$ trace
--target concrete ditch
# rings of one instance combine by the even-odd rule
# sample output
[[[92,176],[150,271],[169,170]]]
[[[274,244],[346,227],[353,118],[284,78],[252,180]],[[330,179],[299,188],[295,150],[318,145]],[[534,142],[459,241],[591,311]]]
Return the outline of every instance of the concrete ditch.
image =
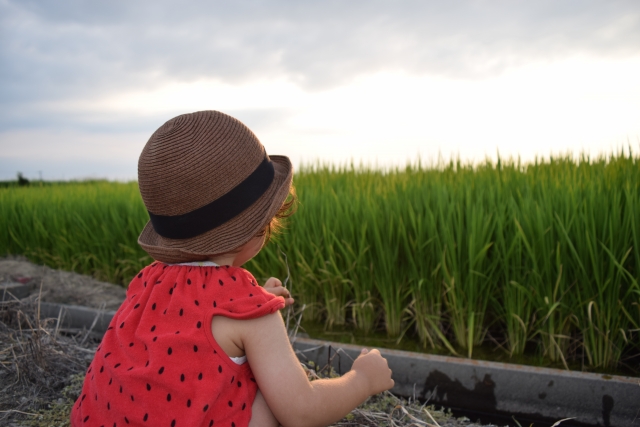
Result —
[[[566,418],[574,418],[562,425],[570,425],[576,422],[582,425],[601,426],[640,426],[640,378],[596,374],[456,358],[393,350],[379,349],[387,359],[396,384],[392,392],[398,396],[414,397],[444,406],[488,413],[494,412],[516,414],[533,419],[559,420]],[[305,338],[297,338],[293,345],[301,361],[312,361],[320,367],[329,363],[341,374],[348,371],[362,347],[348,344],[334,343]],[[104,334],[113,315],[114,311],[102,311],[90,308],[41,302],[41,316],[60,320],[59,327],[66,328],[90,329],[93,333]],[[3,300],[8,299],[7,292],[17,296],[19,289],[18,285],[0,292]]]

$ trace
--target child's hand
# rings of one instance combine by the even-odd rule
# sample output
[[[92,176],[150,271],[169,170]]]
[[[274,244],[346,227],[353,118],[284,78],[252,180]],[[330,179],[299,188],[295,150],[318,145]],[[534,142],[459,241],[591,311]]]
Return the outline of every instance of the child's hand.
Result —
[[[265,283],[263,287],[266,291],[275,295],[284,297],[285,301],[285,307],[293,304],[294,300],[291,296],[289,292],[286,288],[282,286],[282,282],[277,278],[271,277]]]
[[[391,378],[392,371],[390,370],[386,359],[381,356],[380,352],[376,349],[371,350],[363,349],[361,353],[353,363],[352,370],[362,374],[368,381],[369,384],[370,396],[392,388],[394,386],[394,382]]]

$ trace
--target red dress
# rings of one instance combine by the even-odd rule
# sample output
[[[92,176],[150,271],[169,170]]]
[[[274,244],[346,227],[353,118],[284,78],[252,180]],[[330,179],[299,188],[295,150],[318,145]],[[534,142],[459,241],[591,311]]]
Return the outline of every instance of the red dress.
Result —
[[[214,340],[211,330],[211,321],[215,314],[237,319],[250,319],[272,313],[284,307],[284,299],[266,292],[245,269],[233,267],[169,265],[157,262],[142,270],[129,286],[126,299],[116,313],[88,370],[81,394],[70,413],[72,427],[87,426],[123,427],[127,426],[182,427],[205,426],[246,427],[251,419],[251,407],[257,391],[257,385],[248,364],[237,365],[229,358]]]

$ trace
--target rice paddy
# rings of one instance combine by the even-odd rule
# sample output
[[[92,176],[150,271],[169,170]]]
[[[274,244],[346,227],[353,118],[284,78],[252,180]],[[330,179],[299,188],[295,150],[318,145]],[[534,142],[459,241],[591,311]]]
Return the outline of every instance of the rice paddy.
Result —
[[[429,167],[417,163],[398,169],[380,171],[368,167],[319,165],[304,167],[293,177],[301,205],[283,233],[246,266],[257,277],[286,276],[285,253],[291,273],[292,291],[299,305],[306,304],[305,321],[323,323],[326,330],[349,328],[356,336],[366,337],[381,331],[394,340],[416,339],[425,351],[437,351],[471,357],[489,343],[513,360],[528,353],[554,364],[603,370],[632,365],[637,368],[640,353],[640,159],[630,154],[619,153],[594,159],[563,156],[528,164],[502,160],[475,165],[452,162]],[[137,236],[148,218],[135,183],[90,182],[0,189],[0,252],[23,255],[53,267],[91,274],[98,279],[125,284],[151,259],[136,245]]]

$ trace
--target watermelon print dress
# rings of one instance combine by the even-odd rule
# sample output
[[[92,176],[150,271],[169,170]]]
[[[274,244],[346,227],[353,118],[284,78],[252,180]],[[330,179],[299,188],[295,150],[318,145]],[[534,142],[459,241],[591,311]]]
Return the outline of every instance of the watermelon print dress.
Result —
[[[174,265],[155,262],[141,271],[132,281],[127,291],[127,297],[114,316],[88,369],[82,391],[71,412],[71,426],[122,427],[128,426],[189,427],[199,426],[246,427],[251,419],[251,409],[257,390],[257,386],[248,363],[238,364],[231,360],[214,340],[211,330],[211,322],[214,314],[236,319],[250,319],[272,313],[284,307],[284,300],[265,291],[248,271],[238,267]]]

